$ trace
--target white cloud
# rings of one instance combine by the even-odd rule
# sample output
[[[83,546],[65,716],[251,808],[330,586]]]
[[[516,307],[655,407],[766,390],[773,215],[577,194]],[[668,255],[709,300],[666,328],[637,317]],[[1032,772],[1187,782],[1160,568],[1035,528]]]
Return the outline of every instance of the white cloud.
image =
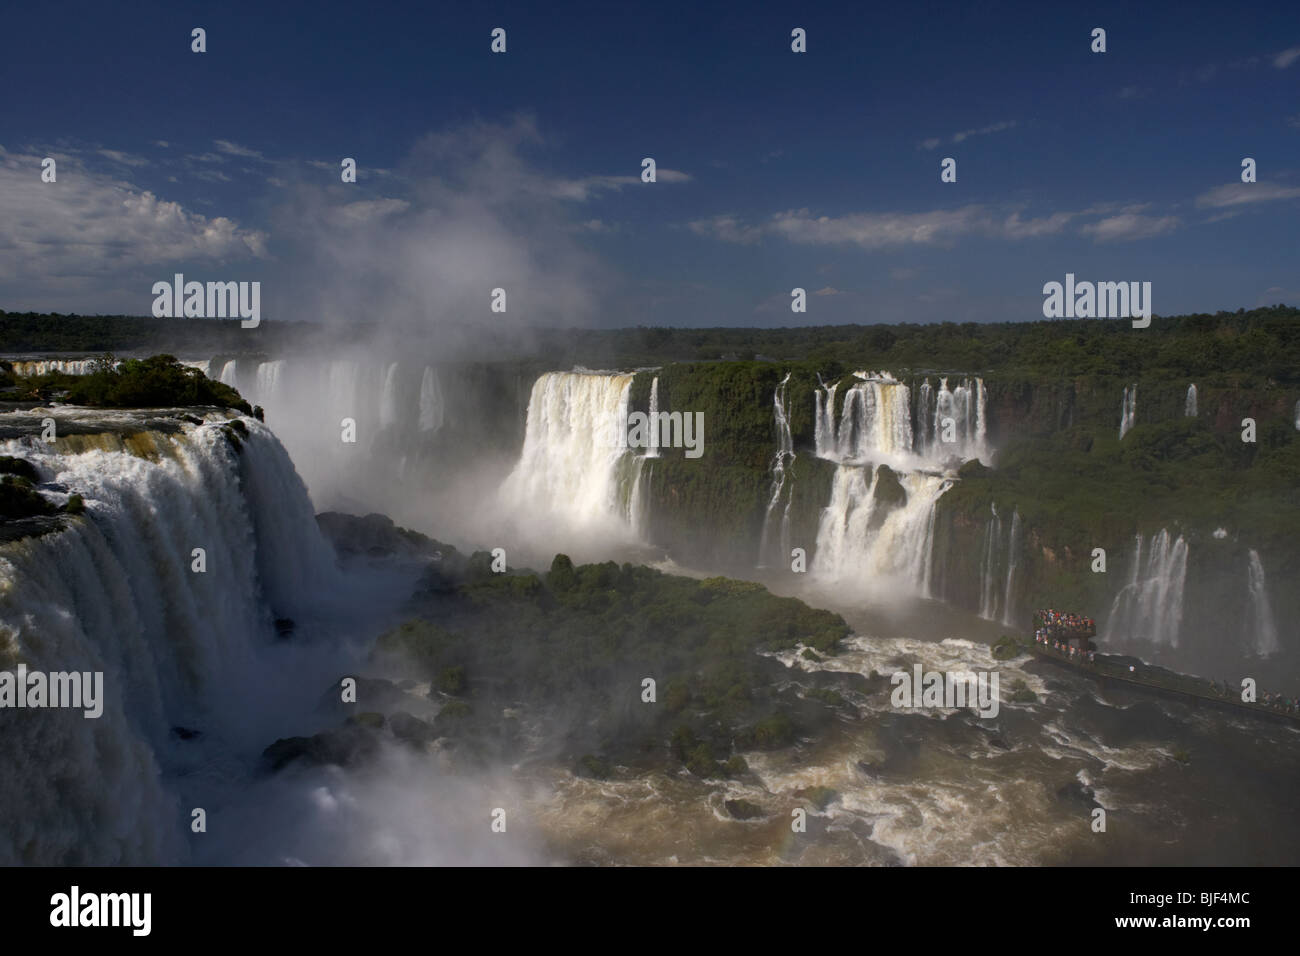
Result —
[[[1085,225],[1080,229],[1083,234],[1092,236],[1097,242],[1116,241],[1129,241],[1149,238],[1167,233],[1177,229],[1180,223],[1179,218],[1172,216],[1148,216],[1135,212],[1128,212],[1102,219],[1095,223]]]
[[[266,256],[264,233],[244,229],[227,217],[205,217],[116,178],[91,171],[74,162],[60,165],[56,183],[44,183],[31,171],[40,169],[40,156],[11,153],[0,147],[0,280],[7,288],[19,284],[29,291],[62,294],[64,281],[104,277],[119,280],[129,272],[176,261],[241,259]]]
[[[948,141],[953,144],[958,144],[971,137],[976,136],[988,135],[1014,128],[1018,122],[1014,120],[993,123],[984,127],[965,130],[953,134]],[[924,140],[919,144],[920,148],[930,150],[938,147],[944,140],[940,137],[932,137]]]
[[[214,145],[219,152],[234,156],[262,160],[266,160],[261,152],[250,148],[244,147],[227,140],[219,139],[214,141]]]
[[[1196,205],[1203,208],[1227,208],[1244,206],[1259,203],[1290,200],[1300,198],[1300,187],[1289,187],[1274,183],[1242,183],[1238,182],[1223,185],[1209,190],[1197,197]]]
[[[1300,46],[1296,46],[1280,52],[1274,55],[1272,62],[1275,68],[1284,69],[1288,68],[1300,58]]]
[[[735,243],[750,244],[768,236],[775,236],[800,244],[853,244],[865,249],[932,244],[972,235],[1009,239],[1033,238],[1061,232],[1075,214],[1057,213],[1040,219],[1023,219],[1018,211],[1002,215],[978,204],[954,209],[915,213],[860,213],[836,217],[814,216],[806,209],[781,212],[763,222],[750,224],[728,214],[689,223],[689,228],[698,235]]]
[[[119,164],[134,167],[146,166],[151,163],[148,159],[115,150],[105,149],[98,149],[97,153]]]

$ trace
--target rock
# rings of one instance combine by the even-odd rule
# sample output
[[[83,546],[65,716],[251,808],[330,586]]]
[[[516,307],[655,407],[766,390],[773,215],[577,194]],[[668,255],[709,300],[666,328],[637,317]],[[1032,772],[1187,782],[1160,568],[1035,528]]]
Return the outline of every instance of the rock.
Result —
[[[287,618],[277,618],[274,623],[278,638],[288,638],[293,634],[296,626],[294,620]]]
[[[203,734],[199,731],[179,726],[175,726],[171,728],[171,733],[181,740],[186,741],[200,738]]]
[[[738,820],[750,820],[760,818],[764,815],[763,808],[756,804],[742,799],[724,801],[724,807],[730,816]]]
[[[371,757],[379,748],[379,737],[373,728],[360,724],[352,724],[339,729],[323,732],[310,737],[280,738],[263,751],[263,760],[272,772],[276,772],[299,759],[308,765],[329,765],[350,766]]]

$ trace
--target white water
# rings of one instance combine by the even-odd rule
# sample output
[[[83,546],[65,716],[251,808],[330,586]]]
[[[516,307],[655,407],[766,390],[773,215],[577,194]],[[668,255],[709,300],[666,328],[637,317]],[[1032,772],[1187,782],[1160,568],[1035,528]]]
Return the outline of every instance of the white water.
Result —
[[[788,373],[775,390],[773,398],[777,441],[777,450],[771,463],[772,479],[771,490],[765,516],[759,552],[759,566],[763,567],[771,559],[778,567],[786,561],[790,553],[790,511],[793,489],[787,490],[789,468],[795,458],[792,434],[787,411],[787,390],[790,374]],[[775,554],[771,553],[773,548],[778,548]],[[784,507],[781,503],[784,495]]]
[[[440,379],[436,371],[430,367],[425,367],[422,378],[419,401],[419,427],[421,432],[436,431],[443,427],[445,412]]]
[[[1249,613],[1247,624],[1247,633],[1253,648],[1259,656],[1269,656],[1276,653],[1280,648],[1276,622],[1268,595],[1265,573],[1262,561],[1257,551],[1250,549],[1249,554],[1248,571]]]
[[[104,716],[94,720],[65,710],[0,712],[0,863],[124,864],[181,862],[187,857],[189,807],[171,786],[198,786],[237,754],[257,754],[267,743],[265,717],[305,711],[326,684],[324,654],[286,648],[275,638],[274,618],[290,617],[298,624],[296,643],[338,613],[321,605],[344,584],[314,520],[311,503],[283,448],[263,425],[249,418],[241,455],[232,450],[216,419],[178,435],[151,433],[133,438],[129,447],[148,452],[141,458],[113,434],[61,438],[55,452],[29,438],[0,442],[0,453],[29,459],[46,482],[57,482],[84,495],[87,512],[59,532],[0,545],[0,658],[38,670],[104,671]],[[173,779],[177,764],[198,751],[217,761],[188,783]],[[187,750],[170,735],[173,725],[202,729],[200,750]],[[206,549],[206,571],[192,571],[194,548]],[[301,655],[287,671],[283,665],[288,653]]]
[[[1197,388],[1194,383],[1189,385],[1186,395],[1184,413],[1186,417],[1194,417],[1198,416]]]
[[[659,377],[655,376],[652,381],[649,403],[649,422],[658,423],[659,403]],[[657,424],[652,424],[652,439],[649,447],[645,452],[645,458],[660,458],[660,452],[658,440],[659,430]]]
[[[856,595],[900,588],[926,597],[930,596],[935,509],[939,498],[953,482],[938,475],[910,472],[897,475],[908,500],[881,518],[875,492],[882,468],[841,464],[834,475],[830,502],[822,513],[817,534],[817,547],[810,573],[818,583]]]
[[[995,504],[991,504],[991,514],[985,528],[984,547],[980,576],[981,584],[981,595],[979,616],[988,620],[996,620],[998,608],[997,569],[1001,531],[1001,520]]]
[[[1121,441],[1134,424],[1136,413],[1136,402],[1137,386],[1125,386],[1123,394],[1121,408],[1121,420],[1119,434]]]
[[[1015,575],[1018,568],[1020,524],[1018,509],[1013,510],[1008,542],[1008,553],[1006,582],[1002,608],[1002,623],[1012,627],[1016,624],[1013,618],[1013,591],[1015,580]]]
[[[537,535],[604,533],[629,540],[639,506],[634,495],[644,458],[618,440],[628,420],[628,404],[633,375],[580,372],[552,372],[541,375],[534,384],[528,407],[524,445],[517,465],[500,488],[500,502],[507,511]]]
[[[1106,622],[1102,640],[1112,646],[1134,643],[1176,648],[1179,642],[1183,613],[1183,598],[1189,546],[1181,535],[1174,540],[1167,530],[1163,529],[1144,548],[1144,536],[1138,535],[1135,541],[1135,552],[1129,581],[1115,597]]]
[[[858,381],[846,392],[837,422],[834,412],[837,382],[815,391],[815,446],[817,456],[841,463],[886,462],[899,469],[940,467],[953,456],[962,459],[979,458],[988,464],[987,431],[984,384],[981,378],[967,379],[950,389],[947,377],[941,379],[937,393],[926,379],[918,390],[917,431],[913,427],[911,389],[888,373],[857,372]]]
[[[845,393],[838,420],[834,412],[837,382],[815,389],[815,455],[838,463],[830,499],[819,522],[816,552],[811,570],[820,582],[867,591],[884,583],[927,597],[931,594],[934,519],[938,499],[952,484],[952,477],[944,474],[954,459],[989,458],[986,437],[985,389],[981,378],[965,379],[953,388],[943,377],[937,392],[926,379],[918,389],[917,428],[913,429],[912,389],[886,372],[856,372],[858,380]],[[894,469],[907,496],[905,504],[885,516],[879,515],[875,492],[882,463]],[[785,477],[776,471],[781,448],[774,462],[774,480]]]
[[[35,376],[48,374],[54,372],[70,375],[83,375],[90,374],[99,360],[95,359],[86,359],[82,360],[23,360],[11,362],[14,373],[24,376]]]

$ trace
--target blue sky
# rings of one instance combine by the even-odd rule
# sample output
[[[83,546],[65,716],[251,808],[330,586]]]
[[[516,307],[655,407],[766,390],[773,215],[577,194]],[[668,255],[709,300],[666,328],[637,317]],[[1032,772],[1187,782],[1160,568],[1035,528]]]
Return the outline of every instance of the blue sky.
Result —
[[[491,287],[507,288],[511,320],[545,324],[795,325],[846,322],[1041,319],[1044,283],[1074,272],[1080,279],[1151,281],[1157,314],[1300,302],[1300,5],[1057,5],[709,5],[321,4],[72,4],[11,7],[0,42],[5,101],[0,119],[0,308],[148,314],[152,283],[183,271],[189,279],[259,279],[267,318],[497,320],[487,311]],[[339,182],[339,160],[357,158],[359,182]],[[807,314],[789,311],[792,287],[810,292]],[[656,158],[659,182],[639,182],[642,157]],[[1255,158],[1259,182],[1240,184],[1240,161]],[[790,52],[791,28],[807,30],[808,53]],[[40,182],[40,160],[57,159],[58,182]],[[493,27],[507,30],[507,53],[489,52]],[[940,182],[942,158],[957,159],[957,183]],[[207,53],[190,52],[190,30],[207,30]],[[1107,30],[1107,53],[1090,52],[1092,28]]]

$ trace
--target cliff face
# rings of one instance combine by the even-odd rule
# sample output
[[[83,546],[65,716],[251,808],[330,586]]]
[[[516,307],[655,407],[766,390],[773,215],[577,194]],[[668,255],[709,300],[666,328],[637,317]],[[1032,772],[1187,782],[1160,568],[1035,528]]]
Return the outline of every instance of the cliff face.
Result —
[[[913,443],[912,467],[946,473],[953,485],[938,498],[933,517],[930,594],[1021,631],[1036,606],[1072,607],[1097,619],[1111,647],[1189,668],[1239,670],[1243,661],[1291,659],[1300,605],[1286,582],[1300,570],[1300,520],[1291,499],[1300,470],[1300,446],[1292,417],[1300,391],[1278,387],[1196,386],[1195,416],[1189,416],[1188,382],[1156,377],[1086,376],[1063,382],[1030,381],[991,373],[981,377],[988,468],[974,461],[961,469],[937,447],[920,456],[928,410],[920,397],[925,384],[937,392],[941,378],[966,381],[960,375],[898,374],[911,399],[910,421],[890,425]],[[862,378],[824,374],[808,364],[730,363],[669,366],[637,376],[631,406],[646,412],[654,377],[659,411],[704,411],[706,451],[697,460],[666,448],[647,473],[646,536],[686,563],[739,570],[789,555],[773,541],[803,548],[815,562],[819,527],[854,521],[853,514],[830,514],[837,462],[817,455],[817,394],[837,382],[830,408],[836,420],[843,418],[847,392]],[[859,531],[868,536],[880,533],[891,512],[908,501],[897,461],[874,472],[877,504]],[[1242,441],[1242,418],[1255,419],[1256,442]],[[791,455],[782,458],[782,417],[788,427]],[[881,411],[882,394],[866,397],[873,415]],[[1126,407],[1131,418],[1120,437]]]

